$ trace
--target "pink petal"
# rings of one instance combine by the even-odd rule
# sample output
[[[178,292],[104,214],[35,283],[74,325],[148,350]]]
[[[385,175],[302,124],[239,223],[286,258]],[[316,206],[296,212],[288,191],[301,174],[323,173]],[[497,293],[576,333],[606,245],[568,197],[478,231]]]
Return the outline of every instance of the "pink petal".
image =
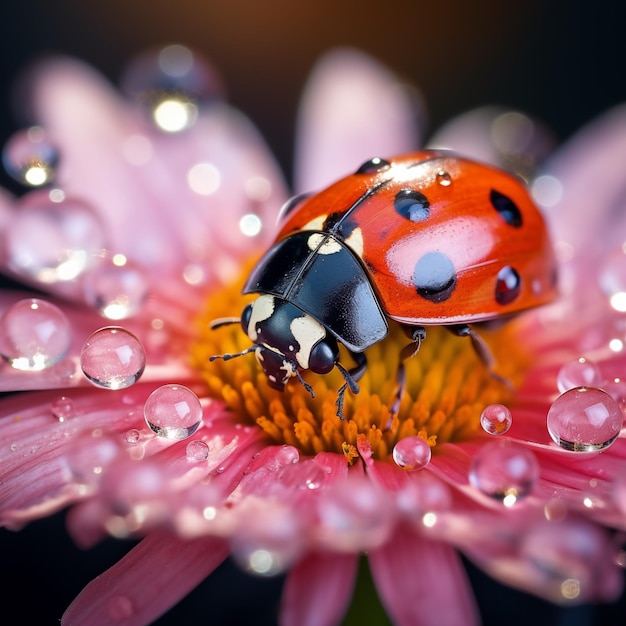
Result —
[[[339,49],[329,53],[319,61],[310,78],[304,93],[299,114],[294,176],[296,191],[312,191],[327,185],[338,177],[352,173],[365,161],[375,156],[390,156],[416,149],[419,145],[419,133],[416,127],[416,109],[420,108],[418,94],[410,92],[390,71],[365,54],[353,49]]]
[[[341,622],[349,604],[358,566],[358,555],[351,554],[310,553],[295,566],[288,575],[283,593],[280,621],[281,626],[332,626]]]
[[[392,542],[369,553],[369,559],[372,575],[384,605],[394,624],[398,626],[411,626],[428,625],[436,623],[448,626],[469,626],[479,623],[477,612],[463,568],[454,550],[444,544],[425,539],[405,529],[398,529]]]
[[[60,623],[64,626],[108,626],[143,626],[150,623],[174,605],[213,571],[228,555],[228,549],[223,541],[214,539],[208,540],[182,541],[169,534],[156,533],[146,537],[122,559],[86,586],[66,611]]]

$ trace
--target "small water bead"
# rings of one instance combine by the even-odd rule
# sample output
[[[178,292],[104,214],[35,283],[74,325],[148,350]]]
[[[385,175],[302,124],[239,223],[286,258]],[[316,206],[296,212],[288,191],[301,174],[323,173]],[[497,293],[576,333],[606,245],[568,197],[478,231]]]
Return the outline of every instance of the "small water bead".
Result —
[[[506,433],[510,428],[512,424],[512,416],[510,410],[505,406],[501,404],[493,404],[486,407],[483,411],[480,417],[481,426],[486,433],[493,435],[501,435]]]
[[[105,317],[112,320],[119,320],[128,318],[138,313],[146,299],[149,287],[148,279],[144,270],[127,259],[124,255],[116,254],[102,259],[98,265],[84,275],[83,284],[85,300]]]
[[[47,193],[33,192],[22,198],[10,222],[5,235],[5,244],[8,263],[13,270],[23,276],[46,283],[74,280],[93,263],[95,253],[105,247],[106,241],[104,226],[99,216],[85,203],[76,199],[66,198],[60,202],[53,202]]]
[[[547,417],[547,427],[552,440],[567,451],[580,451],[584,452],[604,449],[611,445],[619,434],[623,423],[623,413],[617,402],[606,392],[598,388],[581,386],[568,390],[557,398],[549,409]]]
[[[72,333],[69,321],[61,309],[49,302],[35,298],[28,298],[16,302],[6,310],[0,319],[0,355],[15,369],[26,371],[39,371],[53,366],[61,361],[67,354],[71,345]]]
[[[129,429],[125,435],[125,439],[127,443],[132,445],[136,444],[140,441],[141,437],[140,432],[136,429]]]
[[[407,471],[420,469],[426,466],[430,462],[431,456],[431,448],[425,440],[418,436],[409,436],[398,441],[395,445],[392,452],[392,457],[394,461],[398,466]]]
[[[3,149],[2,157],[4,168],[10,176],[20,183],[33,187],[39,187],[52,181],[55,175],[59,157],[57,150],[47,137],[45,131],[40,127],[34,126],[27,129],[17,132],[8,140]]]
[[[65,396],[61,396],[51,404],[51,414],[60,422],[73,418],[76,414],[74,404],[71,398]]]
[[[197,440],[193,440],[187,444],[186,449],[186,456],[190,461],[201,462],[208,460],[209,456],[209,448],[208,444],[203,441]]]
[[[594,362],[582,357],[571,361],[562,365],[557,375],[557,386],[560,392],[562,393],[575,387],[588,386],[599,386],[602,382],[602,376],[598,367]]]
[[[109,326],[97,330],[88,338],[83,347],[80,358],[81,367],[84,374],[91,383],[98,387],[115,390],[127,388],[137,382],[143,373],[146,363],[146,357],[144,349],[138,338],[131,332],[121,327]]]
[[[446,187],[450,186],[452,183],[452,178],[450,174],[443,170],[437,171],[436,179],[439,185]]]
[[[146,423],[156,435],[171,440],[181,440],[193,435],[201,424],[203,411],[200,401],[194,392],[185,386],[176,384],[166,384],[153,391],[144,405],[144,415]]]
[[[528,449],[505,442],[497,441],[484,445],[473,458],[470,468],[469,475],[470,484],[483,493],[502,502],[506,506],[511,506],[521,499],[529,495],[533,488],[539,476],[539,465],[534,454]]]

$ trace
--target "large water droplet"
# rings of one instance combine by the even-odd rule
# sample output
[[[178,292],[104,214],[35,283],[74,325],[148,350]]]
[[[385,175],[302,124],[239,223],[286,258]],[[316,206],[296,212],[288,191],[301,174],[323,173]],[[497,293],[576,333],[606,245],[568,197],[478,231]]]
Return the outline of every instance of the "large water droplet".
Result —
[[[393,448],[392,457],[395,463],[400,467],[406,470],[415,470],[423,468],[430,462],[431,456],[431,449],[427,442],[419,436],[409,436],[398,441]]]
[[[51,201],[48,194],[33,192],[22,199],[8,226],[5,237],[6,252],[9,265],[17,274],[42,282],[49,283],[73,280],[85,271],[93,262],[94,254],[105,246],[104,226],[97,214],[81,201],[66,198],[60,202]]]
[[[8,140],[3,149],[2,158],[4,167],[8,174],[22,184],[34,187],[45,185],[53,180],[58,162],[58,152],[52,143],[47,139],[45,131],[40,127],[34,126],[24,130],[17,132]]]
[[[528,449],[505,442],[498,441],[484,445],[476,454],[472,460],[469,473],[469,480],[471,484],[485,494],[495,499],[502,501],[505,506],[511,506],[531,492],[539,476],[539,465],[533,453]]]
[[[202,405],[194,392],[183,385],[167,384],[158,388],[151,393],[144,406],[144,416],[147,424],[154,433],[161,437],[173,440],[185,439],[195,433],[202,421]]]
[[[144,370],[146,362],[146,356],[142,344],[134,334],[124,328],[112,326],[102,328],[96,331],[88,338],[83,347],[80,359],[82,371],[89,381],[99,387],[116,390],[126,388],[134,384],[141,376]]]
[[[599,386],[602,382],[602,376],[598,367],[594,362],[582,357],[568,362],[562,365],[557,375],[557,386],[560,392],[562,393],[575,387],[588,386]]]
[[[512,416],[510,410],[505,406],[501,404],[493,404],[486,407],[483,411],[480,417],[481,426],[486,433],[493,435],[500,435],[506,433],[510,428],[512,424]]]
[[[13,368],[28,371],[38,371],[53,366],[64,358],[70,348],[72,336],[70,324],[63,311],[53,304],[36,298],[29,298],[17,302],[7,309],[0,320],[0,354]]]
[[[198,114],[198,105],[207,103],[223,98],[223,87],[220,77],[211,65],[188,48],[180,45],[170,45],[155,52],[153,51],[140,56],[129,65],[121,81],[123,90],[151,111],[153,120],[158,128],[167,132],[177,132],[189,127],[195,122]]]
[[[135,264],[129,261],[124,255],[116,254],[102,259],[98,265],[84,275],[83,285],[86,302],[93,306],[105,317],[112,320],[119,320],[131,317],[139,311],[148,294],[148,281],[145,271]]]
[[[548,411],[547,420],[547,427],[550,435],[555,442],[564,449],[571,451],[590,451],[604,449],[613,443],[621,430],[623,421],[623,414],[617,402],[605,391],[592,387],[577,387],[565,392],[556,399]]]

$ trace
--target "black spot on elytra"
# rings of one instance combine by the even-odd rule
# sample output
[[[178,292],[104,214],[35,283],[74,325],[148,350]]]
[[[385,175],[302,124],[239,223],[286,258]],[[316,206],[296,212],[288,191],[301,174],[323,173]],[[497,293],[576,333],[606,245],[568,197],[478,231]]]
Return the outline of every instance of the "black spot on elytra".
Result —
[[[401,217],[412,222],[420,222],[426,220],[429,216],[429,209],[430,205],[426,196],[417,190],[409,189],[404,189],[397,193],[394,199],[394,209]]]
[[[495,190],[491,190],[490,195],[490,200],[492,205],[507,224],[516,228],[522,227],[522,216],[521,212],[515,203],[507,196]]]
[[[456,272],[453,264],[449,257],[441,252],[434,251],[427,253],[419,259],[415,265],[413,275],[413,282],[418,294],[427,300],[437,303],[447,300],[451,295],[456,285],[457,279]]]

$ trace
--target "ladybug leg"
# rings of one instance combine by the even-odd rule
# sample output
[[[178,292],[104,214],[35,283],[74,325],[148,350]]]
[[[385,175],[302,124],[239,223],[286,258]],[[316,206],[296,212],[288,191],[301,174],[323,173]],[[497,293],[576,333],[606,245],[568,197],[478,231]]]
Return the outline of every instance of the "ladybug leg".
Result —
[[[419,351],[422,343],[426,337],[426,329],[420,325],[413,327],[405,327],[405,331],[412,341],[401,350],[396,373],[397,386],[394,400],[389,410],[390,415],[395,415],[399,410],[401,398],[405,389],[406,379],[406,375],[404,362],[408,359],[416,355]]]
[[[337,398],[335,403],[337,407],[336,415],[342,420],[344,419],[343,411],[344,397],[348,386],[353,394],[359,394],[359,387],[357,382],[362,376],[366,370],[367,366],[367,360],[365,354],[349,351],[356,364],[348,370],[342,366],[339,362],[335,364],[344,378],[345,382],[340,388],[337,393]]]
[[[485,341],[480,336],[480,335],[466,324],[460,325],[449,325],[445,327],[456,336],[463,337],[469,337],[472,343],[472,347],[489,372],[490,376],[495,380],[503,384],[512,391],[513,389],[512,384],[510,380],[496,373],[493,368],[495,361],[494,357]]]

